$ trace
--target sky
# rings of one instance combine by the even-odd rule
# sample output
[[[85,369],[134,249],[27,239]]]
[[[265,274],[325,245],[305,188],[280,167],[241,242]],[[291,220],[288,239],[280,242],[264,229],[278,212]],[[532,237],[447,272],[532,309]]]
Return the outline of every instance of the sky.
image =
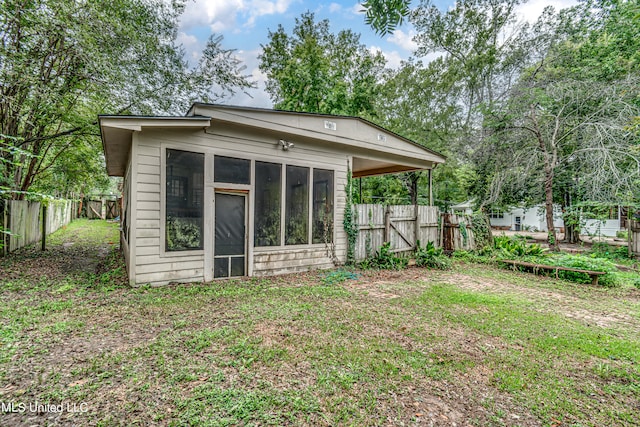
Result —
[[[196,63],[209,35],[213,33],[224,36],[223,47],[227,49],[234,49],[236,57],[241,60],[246,67],[245,73],[250,75],[257,84],[257,89],[248,90],[249,94],[239,94],[222,102],[227,104],[271,108],[273,104],[264,89],[266,77],[260,70],[258,57],[262,50],[261,46],[269,43],[269,31],[275,32],[281,23],[289,35],[295,23],[295,18],[308,11],[315,12],[316,22],[327,18],[330,22],[330,30],[335,33],[347,28],[362,35],[360,41],[373,51],[380,50],[387,60],[387,67],[397,68],[401,61],[413,56],[416,45],[412,39],[415,34],[413,27],[407,22],[397,29],[393,34],[380,37],[364,23],[364,14],[360,12],[362,6],[355,0],[312,1],[294,0],[191,0],[187,4],[186,8],[180,20],[178,43],[182,44],[191,63]],[[517,8],[521,19],[534,22],[546,6],[551,5],[558,9],[574,5],[578,0],[530,0]],[[434,4],[444,10],[454,4],[454,0],[434,0]],[[413,0],[411,6],[416,7],[420,1]]]

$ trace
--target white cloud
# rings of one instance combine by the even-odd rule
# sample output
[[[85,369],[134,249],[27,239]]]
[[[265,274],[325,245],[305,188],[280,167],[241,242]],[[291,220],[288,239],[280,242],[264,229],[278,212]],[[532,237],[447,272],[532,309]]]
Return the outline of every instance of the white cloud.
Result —
[[[204,26],[218,26],[218,32],[234,25],[238,12],[245,8],[244,0],[227,0],[222,2],[205,0],[196,0],[186,4],[185,10],[180,19],[182,30],[188,30],[195,27]]]
[[[360,2],[357,3],[351,7],[351,12],[356,15],[362,15],[364,7]]]
[[[574,6],[578,4],[578,0],[530,0],[524,3],[523,3],[516,7],[516,13],[524,20],[531,23],[535,22],[541,15],[545,7],[549,6],[553,6],[556,11],[565,8]]]
[[[405,50],[410,52],[414,52],[418,47],[417,43],[413,39],[415,35],[415,31],[411,30],[407,33],[399,29],[395,30],[391,36],[386,40],[396,45]]]
[[[258,86],[254,89],[250,89],[245,93],[238,93],[224,101],[225,104],[267,108],[272,108],[273,104],[268,94],[265,90],[267,77],[258,67],[259,62],[258,57],[263,51],[260,49],[248,51],[238,51],[237,56],[250,71],[251,80],[255,81]]]
[[[385,51],[381,48],[377,46],[370,46],[369,51],[373,54],[380,52],[383,55],[387,62],[386,67],[396,69],[400,67],[402,61],[407,58],[394,50],[392,51]]]
[[[204,43],[194,36],[183,32],[179,32],[176,40],[179,45],[182,45],[185,50],[185,58],[191,65],[195,65],[200,58],[204,45]]]
[[[342,10],[342,6],[340,4],[336,3],[331,3],[329,7],[329,12],[332,13],[340,12]]]
[[[249,14],[249,18],[245,24],[248,27],[253,27],[255,24],[255,20],[260,17],[265,15],[282,14],[286,12],[292,0],[278,0],[274,1],[262,0],[249,0],[247,4]]]
[[[237,27],[237,21],[239,17],[245,21],[242,25],[249,27],[254,26],[256,19],[262,16],[285,13],[288,9],[293,0],[227,0],[223,1],[213,0],[197,0],[187,3],[185,10],[181,17],[181,30],[187,31],[195,27],[209,26],[213,32],[221,32]]]

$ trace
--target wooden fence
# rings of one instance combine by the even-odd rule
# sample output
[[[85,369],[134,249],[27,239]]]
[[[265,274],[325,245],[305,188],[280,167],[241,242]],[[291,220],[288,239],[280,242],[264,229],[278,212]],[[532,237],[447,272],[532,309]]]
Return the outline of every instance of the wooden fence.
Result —
[[[387,206],[375,204],[357,204],[355,208],[357,215],[358,235],[356,241],[355,260],[362,260],[373,254],[386,242],[390,242],[390,248],[392,252],[404,255],[410,255],[416,248],[416,240],[423,246],[430,241],[446,250],[471,249],[475,247],[472,230],[465,225],[470,222],[457,215],[449,214],[444,214],[441,220],[438,207],[405,205],[395,205]]]
[[[44,226],[45,236],[54,232],[77,217],[77,203],[67,200],[57,200],[47,203],[46,210],[41,202],[8,200],[0,200],[0,223],[3,229],[9,231],[10,235],[5,233],[0,234],[0,256],[14,251],[28,245],[42,240]]]
[[[630,235],[630,246],[632,254],[636,257],[640,259],[640,221],[634,221],[629,221],[630,225],[629,229]]]

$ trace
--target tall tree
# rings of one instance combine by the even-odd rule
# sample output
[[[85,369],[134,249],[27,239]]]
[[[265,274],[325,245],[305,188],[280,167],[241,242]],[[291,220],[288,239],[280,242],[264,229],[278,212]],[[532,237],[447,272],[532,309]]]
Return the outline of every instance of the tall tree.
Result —
[[[98,113],[120,113],[147,114],[183,111],[195,97],[206,100],[215,100],[214,87],[227,93],[250,86],[231,50],[222,49],[219,38],[212,36],[197,67],[189,68],[183,58],[183,50],[176,44],[177,20],[184,7],[181,1],[168,2],[160,0],[118,0],[107,2],[64,0],[6,0],[0,3],[0,171],[0,186],[17,198],[23,198],[32,186],[55,169],[62,173],[61,161],[70,151],[91,148],[95,154],[99,152],[96,119]]]
[[[553,221],[553,203],[559,201],[565,205],[571,201],[596,201],[619,204],[640,196],[636,186],[640,175],[640,158],[638,151],[638,137],[633,131],[633,118],[639,115],[640,100],[637,52],[628,49],[626,43],[618,47],[611,41],[621,36],[625,39],[633,26],[626,3],[607,2],[600,3],[601,9],[595,9],[595,2],[582,5],[557,15],[548,15],[546,19],[553,36],[541,60],[537,61],[510,92],[508,101],[495,110],[487,109],[487,118],[496,133],[485,140],[503,155],[509,150],[513,155],[507,165],[525,165],[518,172],[544,189],[543,194],[550,245],[557,250],[558,244]]]
[[[296,19],[292,34],[288,35],[281,24],[275,32],[269,32],[269,43],[262,46],[263,52],[260,56],[260,69],[267,74],[266,88],[275,104],[276,108],[298,111],[351,115],[370,117],[374,112],[373,104],[378,82],[383,72],[385,61],[381,53],[372,54],[359,40],[360,36],[349,30],[343,30],[336,34],[330,32],[328,19],[316,22],[313,13],[308,12]]]

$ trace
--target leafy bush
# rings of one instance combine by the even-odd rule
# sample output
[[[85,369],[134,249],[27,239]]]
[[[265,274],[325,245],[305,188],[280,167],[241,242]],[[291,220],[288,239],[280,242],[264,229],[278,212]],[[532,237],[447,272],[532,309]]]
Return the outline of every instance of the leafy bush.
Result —
[[[444,253],[442,248],[436,247],[432,241],[429,241],[424,248],[420,246],[419,240],[417,243],[417,249],[415,253],[416,265],[423,267],[426,267],[445,270],[451,267],[451,261]]]
[[[589,253],[593,258],[603,258],[613,260],[618,260],[629,259],[629,255],[627,246],[612,246],[605,242],[597,242],[593,244],[591,249]]]
[[[482,213],[474,213],[471,218],[471,228],[473,229],[475,242],[478,247],[488,246],[492,245],[489,225],[489,221],[486,215]]]
[[[640,279],[636,279],[633,283],[633,284],[636,288],[640,289]]]
[[[375,254],[373,257],[369,257],[359,263],[361,269],[377,269],[400,270],[406,268],[408,261],[406,258],[401,258],[392,253],[390,249],[390,242],[385,242],[382,246]]]
[[[494,247],[497,252],[497,257],[505,259],[509,258],[536,257],[541,256],[545,253],[546,249],[542,248],[539,244],[527,244],[526,239],[520,236],[508,237],[510,236],[499,236],[494,238]]]
[[[628,231],[624,230],[620,230],[616,232],[616,237],[620,239],[628,239]]]
[[[607,274],[600,276],[599,281],[600,284],[607,287],[615,287],[620,285],[619,279],[616,273],[617,269],[613,263],[605,259],[581,255],[572,255],[564,254],[562,255],[545,258],[543,264],[577,269],[606,272]],[[558,271],[558,277],[579,283],[591,283],[591,279],[589,275],[585,273],[566,271]]]

